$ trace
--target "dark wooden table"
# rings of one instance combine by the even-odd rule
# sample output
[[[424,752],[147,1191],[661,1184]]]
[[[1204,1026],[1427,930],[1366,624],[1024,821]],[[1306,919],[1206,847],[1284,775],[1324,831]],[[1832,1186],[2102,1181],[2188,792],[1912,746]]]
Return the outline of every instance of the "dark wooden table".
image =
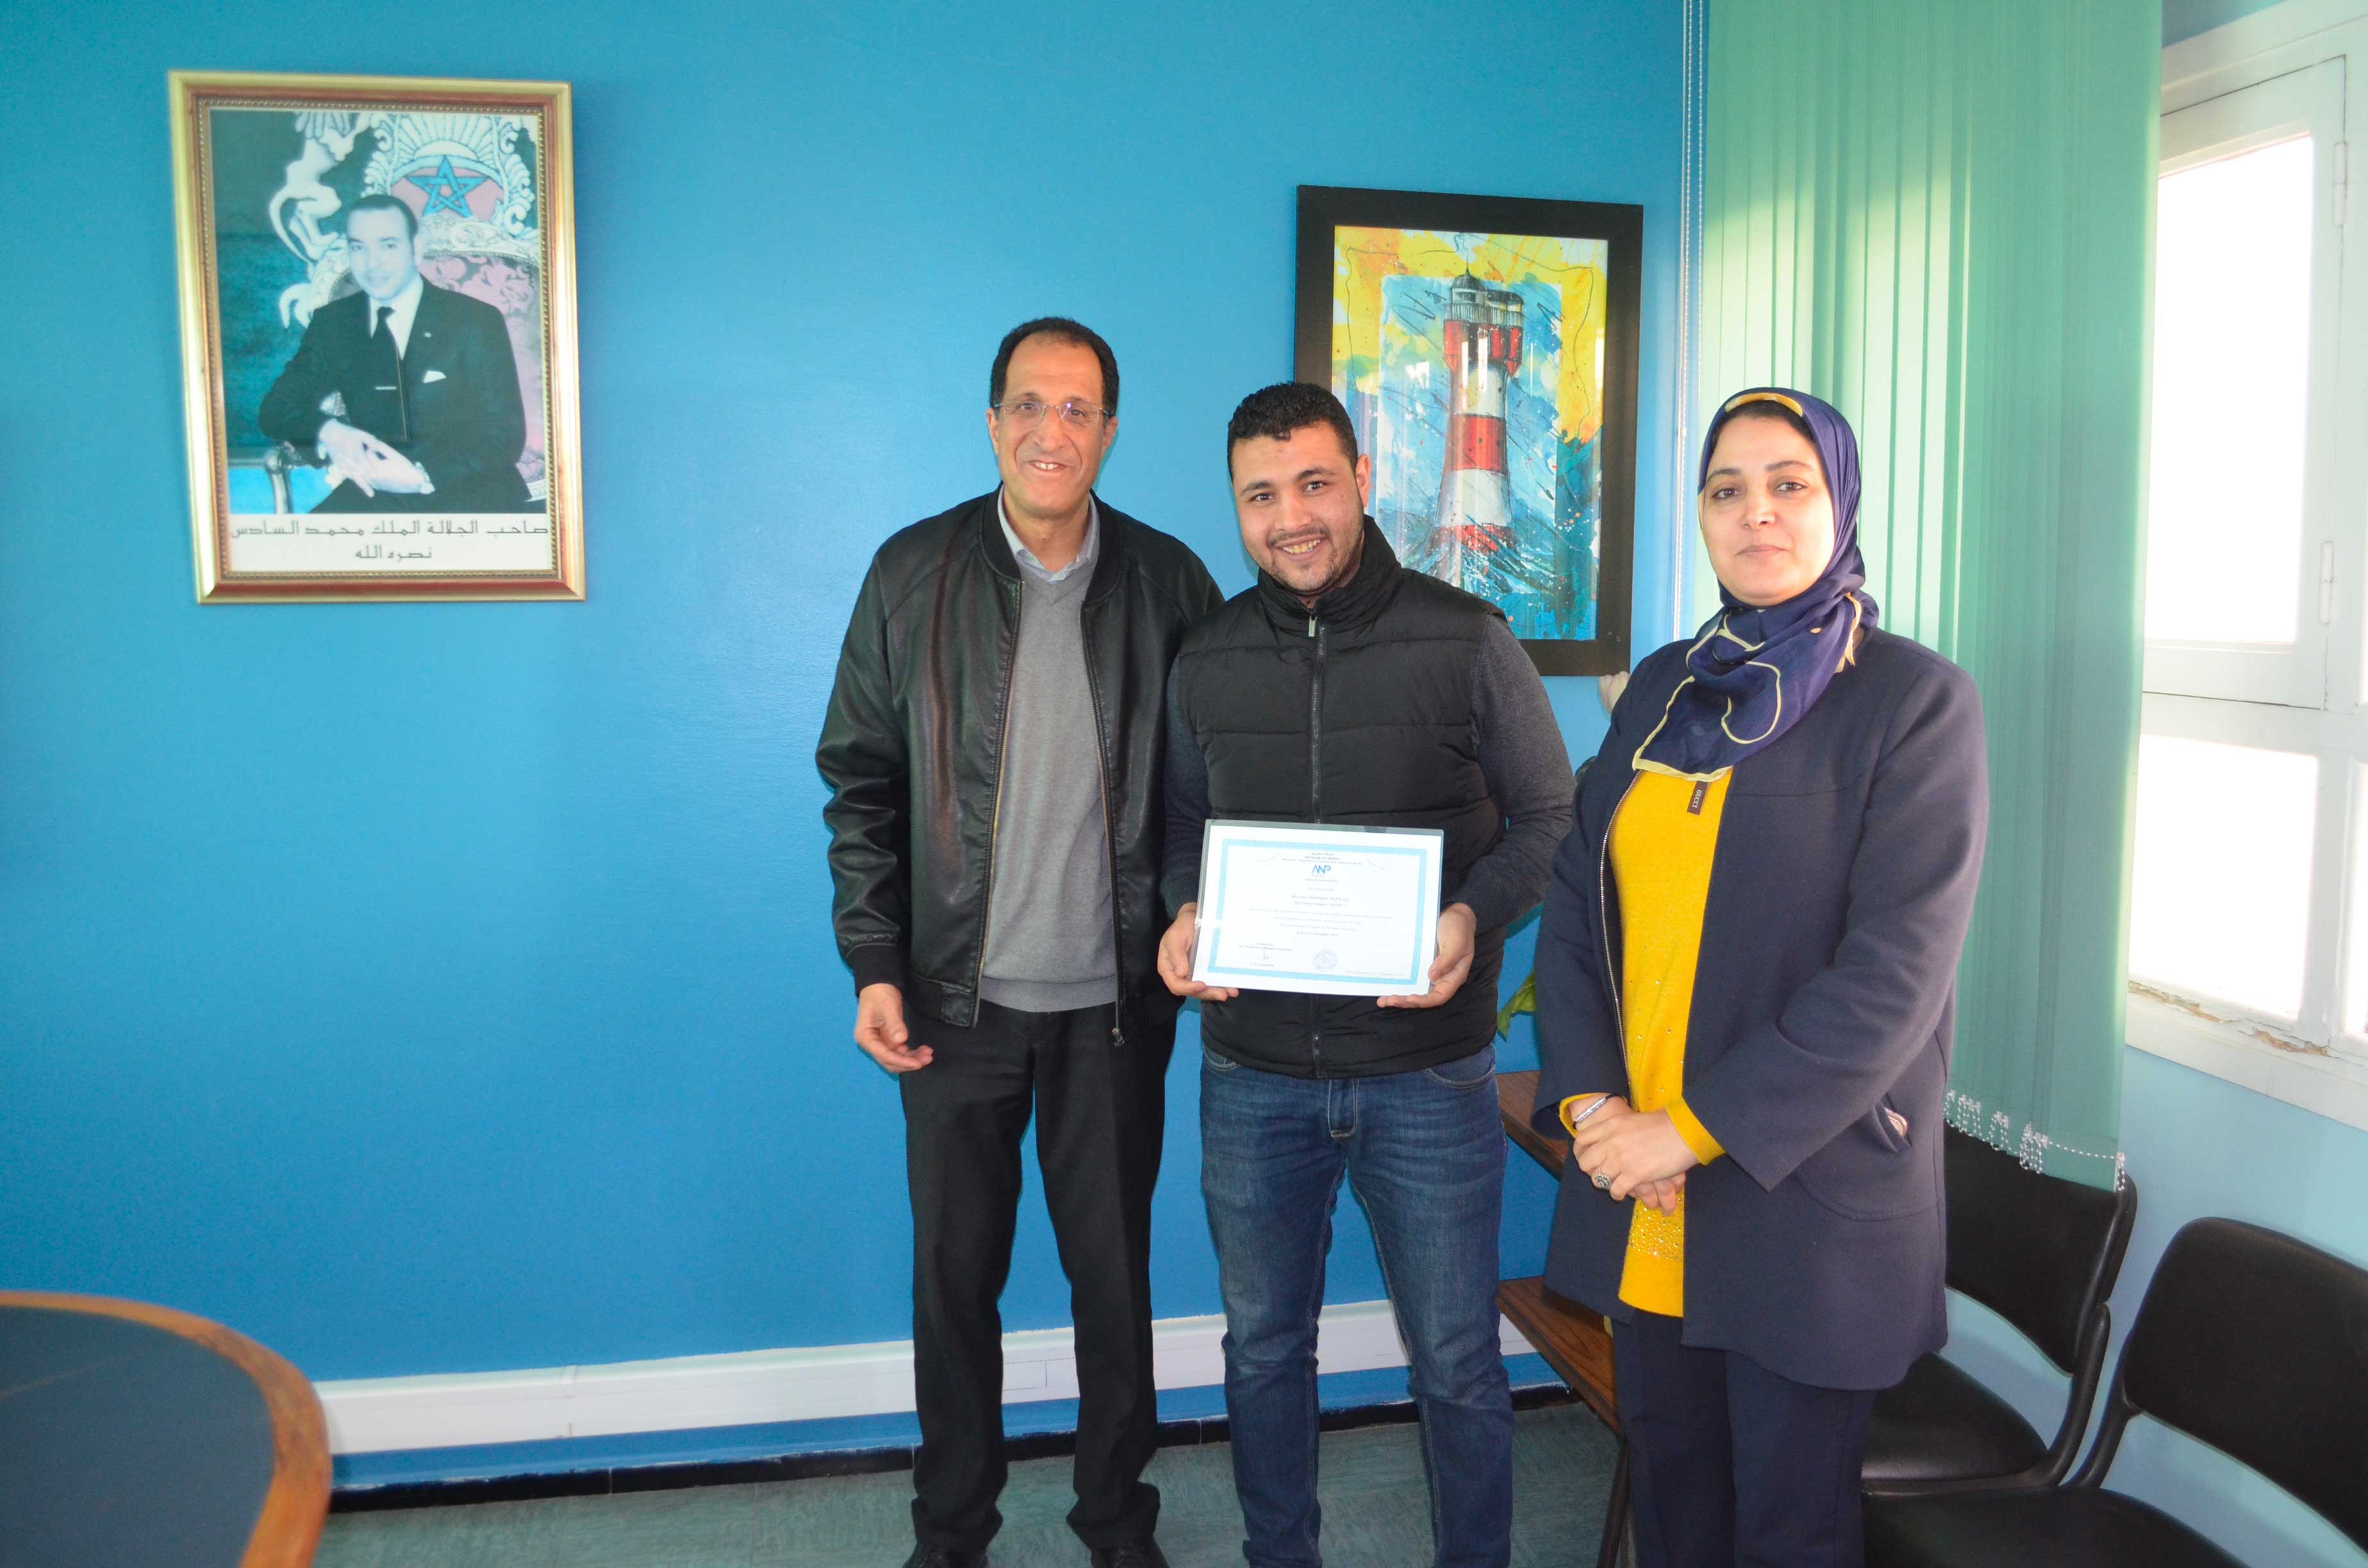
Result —
[[[170,1309],[100,1297],[36,1292],[0,1292],[0,1568],[120,1563],[145,1568],[302,1568],[313,1559],[327,1506],[331,1465],[322,1409],[309,1381],[282,1358],[217,1323]]]

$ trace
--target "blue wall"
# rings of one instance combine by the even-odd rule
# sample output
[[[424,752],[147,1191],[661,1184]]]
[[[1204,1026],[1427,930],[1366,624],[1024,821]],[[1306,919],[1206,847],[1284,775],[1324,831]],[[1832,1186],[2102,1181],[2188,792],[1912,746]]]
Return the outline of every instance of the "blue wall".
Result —
[[[2167,46],[2270,7],[2278,0],[2164,0],[2163,42]]]
[[[1294,183],[1371,185],[1641,202],[1646,207],[1637,644],[1672,636],[1668,619],[1679,70],[1679,10],[1661,5],[1260,4],[1197,8],[750,7],[683,0],[655,26],[643,7],[423,0],[404,9],[250,0],[226,6],[17,5],[0,12],[0,51],[22,66],[0,110],[18,221],[0,227],[0,272],[16,304],[0,364],[0,1283],[154,1298],[231,1322],[324,1379],[540,1366],[903,1337],[909,1323],[900,1121],[892,1085],[847,1043],[852,997],[832,947],[814,742],[848,605],[881,538],[994,482],[980,412],[991,349],[1011,322],[1055,310],[1098,324],[1122,358],[1126,410],[1104,493],[1196,546],[1229,591],[1247,584],[1219,466],[1223,420],[1240,394],[1290,372]],[[573,606],[196,607],[188,557],[164,73],[171,66],[561,78],[575,84],[590,602]],[[1161,1315],[1215,1311],[1214,1273],[1197,1199],[1190,1029],[1178,1051],[1155,1283]],[[1065,1293],[1041,1208],[1031,1203],[1006,1307],[1014,1329],[1065,1322]],[[1508,1272],[1540,1267],[1547,1192],[1526,1169],[1513,1178]],[[1333,1267],[1334,1300],[1383,1294],[1353,1219]],[[1590,682],[1555,693],[1577,754],[1600,733]]]

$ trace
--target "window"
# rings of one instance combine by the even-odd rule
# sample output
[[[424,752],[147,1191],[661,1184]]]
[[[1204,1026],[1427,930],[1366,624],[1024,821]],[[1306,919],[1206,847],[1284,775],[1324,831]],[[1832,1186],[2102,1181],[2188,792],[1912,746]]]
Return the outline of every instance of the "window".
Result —
[[[2368,467],[2358,451],[2368,302],[2346,307],[2347,61],[2287,52],[2266,60],[2249,82],[2226,72],[2161,121],[2145,593],[2146,656],[2129,955],[2131,1043],[2368,1127]]]

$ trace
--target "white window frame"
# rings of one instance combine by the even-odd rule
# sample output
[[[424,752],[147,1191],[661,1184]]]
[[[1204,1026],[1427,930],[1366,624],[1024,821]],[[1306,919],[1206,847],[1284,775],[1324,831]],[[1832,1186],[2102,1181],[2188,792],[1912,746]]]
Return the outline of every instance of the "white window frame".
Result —
[[[2307,131],[2318,142],[2318,212],[2314,268],[2303,586],[2295,645],[2147,644],[2142,722],[2144,733],[2310,755],[2319,762],[2303,1004],[2297,1019],[2270,1019],[2217,998],[2180,994],[2133,975],[2126,1033],[2131,1045],[2359,1128],[2368,1128],[2368,1033],[2346,1028],[2347,1017],[2368,1015],[2360,989],[2368,979],[2345,972],[2352,923],[2368,917],[2368,891],[2356,872],[2368,786],[2368,453],[2356,433],[2368,428],[2368,244],[2347,244],[2348,126],[2368,127],[2368,0],[2290,0],[2165,50],[2161,174],[2243,152]]]
[[[2314,145],[2315,189],[2307,401],[2310,426],[2305,438],[2302,537],[2295,563],[2295,641],[2281,644],[2147,641],[2145,660],[2145,690],[2319,709],[2328,701],[2329,587],[2336,546],[2333,459],[2340,442],[2334,418],[2340,400],[2339,356],[2328,350],[2340,332],[2344,145],[2346,61],[2339,57],[2242,87],[2163,117],[2158,175],[2164,176],[2307,135]]]

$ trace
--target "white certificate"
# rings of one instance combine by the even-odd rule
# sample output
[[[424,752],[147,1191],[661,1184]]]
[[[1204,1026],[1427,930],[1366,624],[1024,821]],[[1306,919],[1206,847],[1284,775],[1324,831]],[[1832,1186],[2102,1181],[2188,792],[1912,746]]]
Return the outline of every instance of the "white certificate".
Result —
[[[1435,954],[1444,835],[1438,829],[1400,830],[1319,824],[1212,821],[1206,824],[1193,977],[1201,983],[1226,987],[1375,997],[1425,993]]]

